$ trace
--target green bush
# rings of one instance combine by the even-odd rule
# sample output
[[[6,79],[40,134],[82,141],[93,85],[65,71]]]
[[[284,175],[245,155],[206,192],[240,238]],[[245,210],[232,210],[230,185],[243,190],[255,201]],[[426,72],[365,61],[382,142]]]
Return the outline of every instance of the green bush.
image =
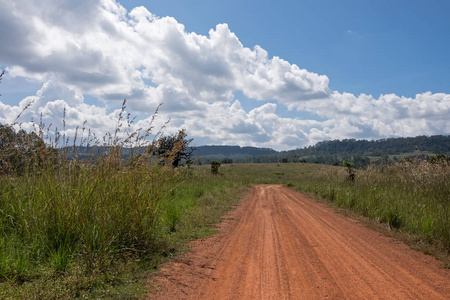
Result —
[[[211,161],[211,173],[214,174],[218,174],[219,172],[219,168],[221,165],[221,163],[217,161],[213,161],[212,163]]]

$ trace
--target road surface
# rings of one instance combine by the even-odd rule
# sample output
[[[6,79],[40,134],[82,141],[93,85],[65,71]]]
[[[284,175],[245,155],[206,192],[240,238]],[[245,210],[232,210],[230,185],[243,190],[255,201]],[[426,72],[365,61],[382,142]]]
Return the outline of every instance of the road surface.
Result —
[[[193,251],[185,257],[166,265],[150,283],[159,290],[156,294],[150,295],[151,299],[346,299],[450,299],[450,270],[442,269],[442,263],[431,257],[412,250],[400,242],[364,227],[356,221],[337,213],[333,209],[309,199],[298,193],[279,185],[260,185],[254,187],[238,208],[226,216],[226,220],[219,227],[220,233],[209,238],[192,244]]]

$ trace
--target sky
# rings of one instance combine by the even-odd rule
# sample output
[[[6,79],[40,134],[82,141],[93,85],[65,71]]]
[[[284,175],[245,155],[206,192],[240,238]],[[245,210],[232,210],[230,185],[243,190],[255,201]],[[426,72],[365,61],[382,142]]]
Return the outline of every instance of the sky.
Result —
[[[450,2],[445,0],[418,1],[414,0],[310,0],[258,1],[166,0],[162,1],[114,0],[0,0],[0,68],[6,71],[0,86],[0,124],[19,123],[22,129],[31,130],[41,121],[50,134],[56,131],[71,137],[82,127],[89,128],[98,138],[116,130],[122,102],[126,99],[126,112],[135,120],[130,123],[122,119],[121,135],[152,127],[156,133],[163,126],[165,134],[174,134],[183,127],[195,145],[231,145],[269,147],[278,150],[287,150],[309,146],[323,140],[346,139],[377,139],[425,135],[450,134],[450,17]],[[159,106],[157,117],[152,117]]]

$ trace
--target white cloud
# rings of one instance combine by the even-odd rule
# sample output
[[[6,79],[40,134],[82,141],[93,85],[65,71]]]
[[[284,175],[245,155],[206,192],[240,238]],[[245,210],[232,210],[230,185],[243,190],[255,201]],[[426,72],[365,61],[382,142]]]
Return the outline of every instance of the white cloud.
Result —
[[[450,110],[449,95],[425,93],[417,95],[415,99],[383,94],[377,100],[371,96],[333,92],[328,88],[329,77],[307,71],[278,57],[270,58],[267,52],[259,46],[249,48],[244,46],[226,24],[219,24],[206,36],[186,32],[185,27],[170,17],[159,18],[141,6],[128,12],[114,0],[83,1],[58,0],[27,1],[23,0],[11,1],[0,0],[2,8],[0,14],[0,63],[7,66],[7,76],[32,79],[42,83],[41,89],[14,107],[0,103],[0,122],[12,122],[30,100],[36,101],[22,116],[23,126],[32,126],[27,120],[38,120],[41,114],[45,123],[62,129],[62,113],[66,108],[66,124],[73,127],[80,126],[87,120],[87,126],[101,135],[115,128],[119,109],[123,98],[127,98],[128,111],[141,117],[133,128],[145,127],[150,121],[149,115],[162,103],[158,125],[163,125],[166,119],[172,119],[167,128],[168,132],[174,132],[181,127],[185,127],[196,143],[253,145],[285,149],[305,146],[324,139],[351,138],[377,138],[395,136],[450,133],[448,118]],[[321,120],[304,120],[280,117],[275,109],[283,105],[290,110],[307,111],[317,115]],[[249,98],[267,102],[246,112],[234,96],[238,90]],[[103,106],[88,105],[85,101],[86,94],[103,102]]]
[[[321,138],[347,138],[351,137],[376,139],[378,138],[425,135],[444,134],[450,133],[450,124],[447,119],[450,114],[450,95],[441,93],[435,95],[430,92],[419,94],[414,98],[402,97],[392,94],[382,95],[377,99],[369,95],[361,95],[357,97],[351,94],[334,92],[330,99],[310,101],[302,103],[301,108],[316,114],[326,119],[333,124],[334,130]],[[358,128],[358,131],[351,128]]]

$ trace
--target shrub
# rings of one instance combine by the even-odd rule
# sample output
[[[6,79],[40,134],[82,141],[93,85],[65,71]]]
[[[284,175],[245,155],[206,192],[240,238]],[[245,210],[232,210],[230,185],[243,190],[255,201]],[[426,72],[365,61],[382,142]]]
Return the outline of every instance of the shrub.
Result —
[[[212,161],[211,164],[211,173],[214,174],[218,174],[219,172],[219,168],[221,165],[221,163],[217,161]]]

